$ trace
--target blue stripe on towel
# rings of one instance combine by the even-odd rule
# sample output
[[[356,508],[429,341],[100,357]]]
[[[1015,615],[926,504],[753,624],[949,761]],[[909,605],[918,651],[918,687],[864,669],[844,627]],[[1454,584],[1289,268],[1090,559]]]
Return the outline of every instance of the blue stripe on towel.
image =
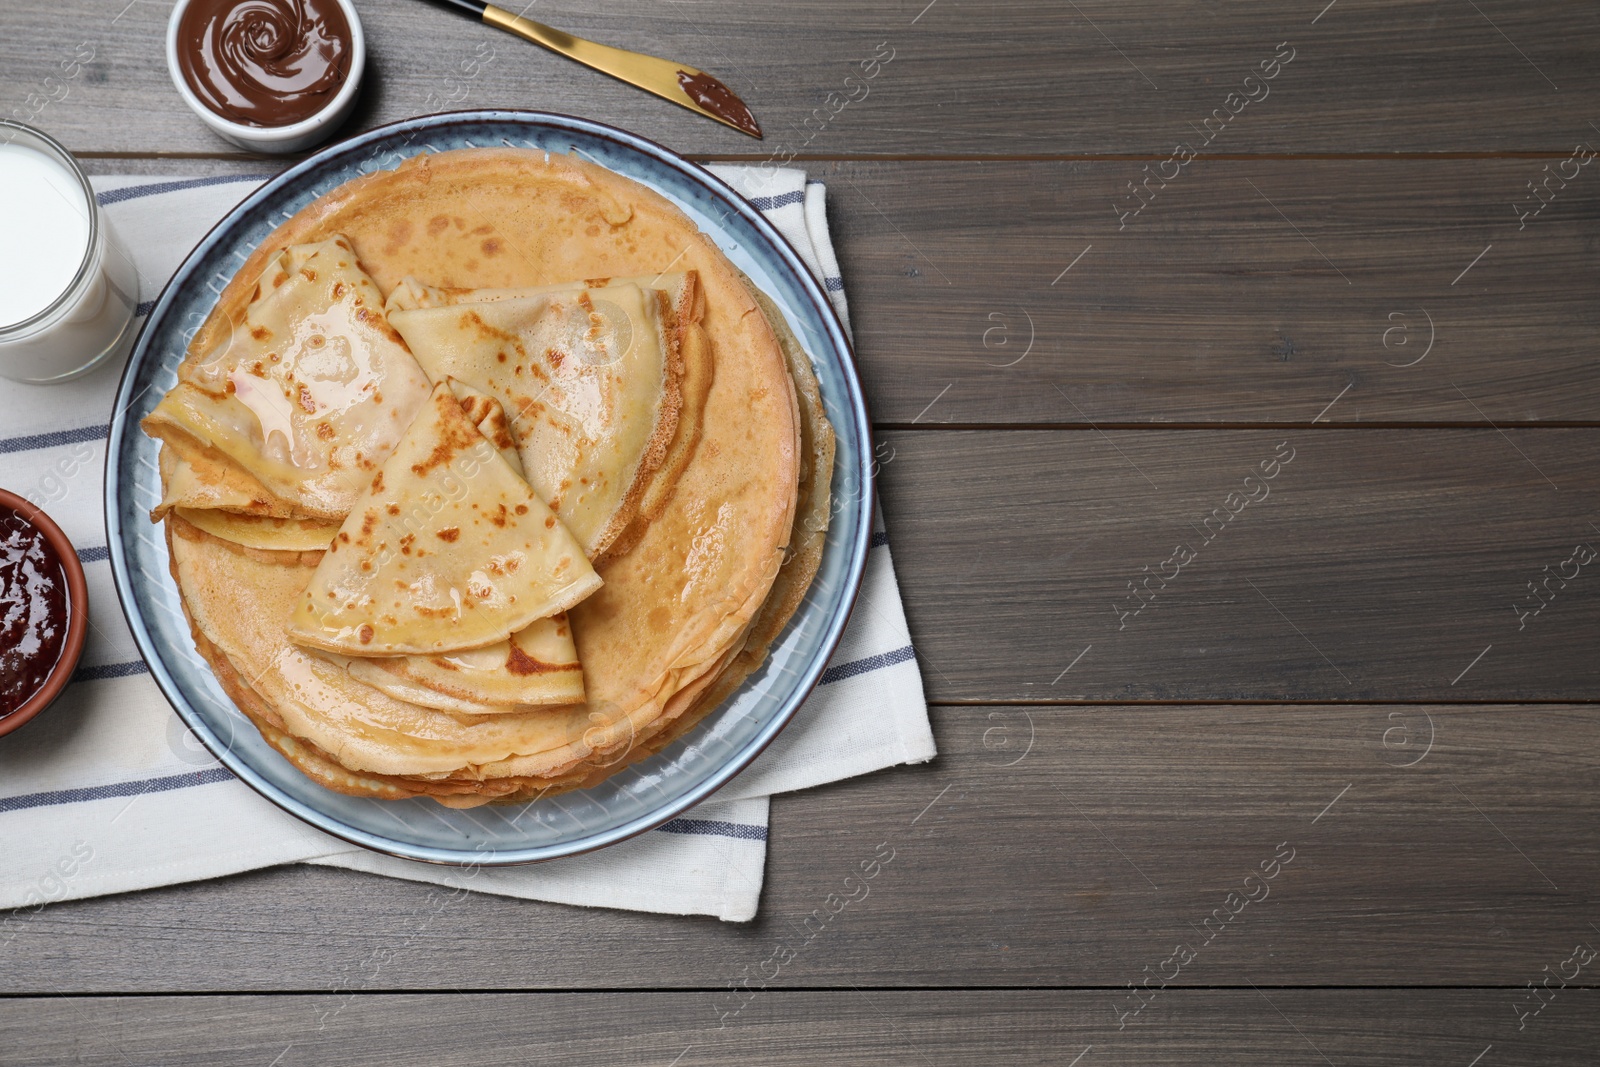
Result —
[[[152,300],[140,302],[136,307],[135,312],[135,317],[142,318],[148,316],[155,306],[156,301]]]
[[[72,682],[77,682],[127,677],[148,672],[149,668],[144,660],[130,662],[107,664],[80,668],[73,674]]]
[[[869,541],[869,549],[883,546],[888,544],[888,536],[886,531],[876,531],[871,534]]]
[[[803,191],[793,191],[771,196],[757,196],[749,198],[749,202],[760,211],[768,211],[795,204],[802,204],[805,198]]]
[[[0,438],[0,454],[48,448],[83,442],[104,440],[109,435],[109,424],[103,424],[98,426],[84,427],[38,434],[6,438]]]
[[[139,198],[188,189],[232,183],[253,182],[259,184],[274,176],[270,174],[238,175],[176,180],[128,187],[96,193],[97,204],[104,206]]]
[[[822,674],[819,685],[826,685],[859,675],[909,661],[915,658],[914,648],[908,644],[902,648],[830,667]]]
[[[167,791],[232,780],[234,775],[225,768],[219,766],[189,773],[90,787],[42,792],[0,798],[0,813],[11,811]]]
[[[40,792],[0,798],[0,815],[7,812],[182,789],[232,780],[235,776],[224,767],[219,766],[189,773],[88,787]],[[719,820],[676,818],[657,828],[662,832],[704,836],[723,836],[741,840],[764,841],[768,839],[767,827]]]
[[[86,548],[78,549],[77,554],[80,562],[85,564],[109,560],[108,546],[93,546]]]
[[[742,840],[765,841],[769,838],[767,827],[717,820],[682,818],[676,818],[656,828],[661,832],[698,835],[723,836]]]

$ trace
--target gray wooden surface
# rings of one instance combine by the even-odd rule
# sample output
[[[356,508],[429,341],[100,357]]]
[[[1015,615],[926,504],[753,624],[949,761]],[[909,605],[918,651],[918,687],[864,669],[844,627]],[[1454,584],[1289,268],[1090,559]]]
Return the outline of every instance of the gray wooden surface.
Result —
[[[880,1063],[1013,1067],[1094,1062],[1135,1067],[1155,1063],[1219,1063],[1247,1065],[1384,1063],[1414,1067],[1470,1063],[1562,1067],[1592,1064],[1592,1029],[1584,1020],[1600,1009],[1600,996],[1588,989],[1566,991],[1518,1035],[1512,1026],[1491,1027],[1487,1020],[1510,1015],[1503,995],[1487,990],[1349,991],[1334,1001],[1320,993],[1259,986],[1255,989],[1167,992],[1121,1029],[1110,991],[902,992],[861,990],[766,993],[724,1028],[706,1029],[701,1020],[712,1011],[704,994],[677,992],[646,994],[374,995],[344,1005],[329,996],[133,998],[93,1003],[58,999],[21,1001],[14,1007],[28,1019],[20,1028],[0,1017],[0,1042],[26,1037],[26,1052],[87,1065],[333,1063],[355,1067],[403,1062],[436,1065],[704,1065]],[[1494,1028],[1499,1042],[1475,1036]]]
[[[296,868],[44,909],[21,921],[8,950],[4,989],[14,992],[390,989],[724,989],[796,932],[858,862],[885,842],[895,858],[872,888],[781,970],[783,987],[1122,987],[1165,959],[1177,941],[1205,941],[1208,917],[1286,842],[1295,857],[1182,974],[1179,985],[1518,986],[1564,961],[1574,942],[1595,938],[1591,891],[1600,872],[1591,832],[1600,809],[1600,724],[1587,705],[1251,705],[937,707],[933,716],[940,760],[781,798],[774,805],[766,886],[758,919],[747,925],[568,909],[479,895],[456,901],[435,888]]]
[[[727,76],[769,129],[763,145],[412,0],[359,0],[377,69],[358,126],[449,107],[539,106],[621,124],[702,160],[789,155],[827,182],[865,382],[883,447],[883,507],[942,754],[938,760],[776,800],[761,915],[751,924],[599,912],[475,895],[434,913],[432,888],[319,869],[285,869],[43,909],[0,950],[0,1063],[731,1062],[1588,1064],[1600,1035],[1592,965],[1530,1015],[1534,985],[1599,936],[1600,589],[1587,574],[1524,626],[1511,605],[1576,543],[1600,538],[1600,405],[1595,342],[1600,177],[1587,166],[1524,226],[1525,186],[1600,137],[1600,8],[1573,2],[1052,3],[901,0],[776,6],[714,0],[529,11],[574,32],[682,58]],[[102,172],[191,175],[275,170],[209,135],[182,107],[159,60],[165,1],[22,0],[0,11],[0,111],[25,108],[59,55],[86,41],[97,58],[35,116]],[[892,872],[765,988],[737,986],[880,841],[898,850]],[[1159,168],[1286,41],[1294,59],[1136,214],[1128,184]],[[822,126],[805,122],[882,41],[895,51],[867,96]],[[1167,972],[1177,944],[1194,954],[1140,1012],[1128,986]],[[1245,875],[1287,851],[1268,896],[1241,906]],[[466,78],[459,65],[487,42],[494,60]],[[1259,465],[1293,449],[1268,483]]]
[[[977,5],[967,0],[820,0],[804,4],[736,4],[723,0],[621,0],[596,6],[543,0],[528,12],[576,34],[684,60],[722,75],[750,104],[769,134],[764,146],[579,67],[410,0],[360,0],[375,74],[359,119],[372,125],[443,107],[516,106],[581,114],[633,128],[686,153],[765,156],[775,146],[816,156],[1011,156],[1163,158],[1286,42],[1292,61],[1214,142],[1214,152],[1227,154],[1566,153],[1589,132],[1600,76],[1591,51],[1600,11],[1583,2],[1443,4],[1432,0],[1341,0],[1318,19],[1323,4],[1258,0],[1221,4],[1193,0]],[[83,39],[96,46],[98,58],[50,122],[74,149],[146,154],[236,151],[194,121],[172,89],[159,52],[170,5],[162,0],[24,0],[6,5],[5,75],[13,97]],[[882,42],[894,52],[867,95],[821,129],[804,121]],[[495,59],[463,81],[459,65],[490,41]]]

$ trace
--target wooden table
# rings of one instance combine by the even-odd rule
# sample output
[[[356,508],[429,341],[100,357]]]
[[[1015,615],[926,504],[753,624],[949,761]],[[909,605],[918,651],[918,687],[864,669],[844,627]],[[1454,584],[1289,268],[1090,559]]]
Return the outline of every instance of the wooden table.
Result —
[[[0,981],[0,1064],[847,1063],[1593,1064],[1600,1032],[1599,964],[1574,946],[1600,946],[1600,573],[1573,563],[1575,544],[1600,544],[1600,165],[1600,7],[1483,0],[1186,3],[922,0],[542,4],[532,13],[574,32],[710,67],[743,93],[770,132],[761,145],[604,78],[410,0],[360,0],[373,61],[359,127],[447,107],[518,106],[581,114],[641,132],[700,160],[765,160],[776,149],[826,181],[880,447],[882,498],[941,751],[939,760],[777,800],[761,916],[746,926],[473,897],[441,910],[430,887],[303,867],[47,908],[8,946]],[[258,173],[281,166],[233,153],[185,111],[160,60],[168,3],[143,0],[24,0],[0,13],[0,101],[9,112],[81,40],[95,56],[37,119],[102,173]],[[882,842],[894,864],[768,982],[762,965]],[[867,60],[888,55],[862,97],[836,112]]]

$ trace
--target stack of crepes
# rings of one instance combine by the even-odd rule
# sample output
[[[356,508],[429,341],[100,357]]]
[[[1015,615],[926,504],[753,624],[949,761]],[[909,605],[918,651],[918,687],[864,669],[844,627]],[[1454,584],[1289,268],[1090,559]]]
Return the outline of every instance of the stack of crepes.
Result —
[[[198,648],[230,695],[273,746],[311,778],[339,792],[383,798],[430,796],[452,807],[521,800],[594,783],[678,738],[758,667],[817,572],[829,514],[834,441],[808,359],[773,307],[678,209],[649,189],[597,166],[536,151],[472,149],[428,155],[348,183],[291,217],[246,261],[189,347],[174,387],[142,424],[162,446],[163,500],[151,518],[165,523],[172,569]]]

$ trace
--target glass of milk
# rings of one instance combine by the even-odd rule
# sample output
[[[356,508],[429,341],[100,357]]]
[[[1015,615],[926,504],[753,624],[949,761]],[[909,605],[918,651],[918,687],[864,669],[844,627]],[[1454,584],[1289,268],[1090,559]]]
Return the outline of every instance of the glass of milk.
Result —
[[[38,130],[10,120],[0,120],[0,376],[21,382],[55,383],[82,375],[111,357],[127,352],[133,338],[138,281],[132,261],[113,234],[88,181],[71,155],[58,143]]]

